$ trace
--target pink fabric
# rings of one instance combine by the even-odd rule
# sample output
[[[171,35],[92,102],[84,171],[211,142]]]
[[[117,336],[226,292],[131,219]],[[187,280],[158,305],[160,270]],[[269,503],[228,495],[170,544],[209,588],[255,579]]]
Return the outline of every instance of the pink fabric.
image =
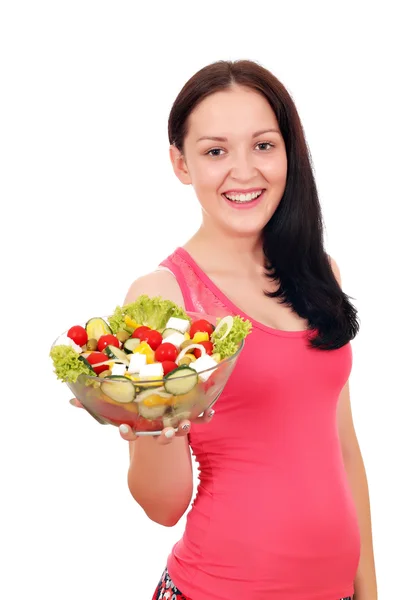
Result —
[[[356,511],[343,463],[336,421],[336,408],[339,395],[351,372],[352,352],[350,343],[335,351],[320,351],[307,348],[307,331],[279,331],[250,319],[254,326],[227,386],[215,405],[216,415],[208,425],[192,425],[190,443],[200,469],[200,482],[197,495],[189,512],[184,536],[174,547],[168,559],[168,570],[177,588],[194,600],[332,600],[354,595],[353,584],[359,560],[360,540]],[[182,248],[178,248],[162,265],[174,274],[183,292],[187,309],[214,315],[236,314],[250,318],[232,304]]]

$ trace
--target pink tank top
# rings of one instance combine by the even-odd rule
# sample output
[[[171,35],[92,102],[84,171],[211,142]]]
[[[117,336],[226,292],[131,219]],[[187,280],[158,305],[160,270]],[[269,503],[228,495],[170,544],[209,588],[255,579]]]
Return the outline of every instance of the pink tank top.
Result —
[[[206,275],[183,248],[179,248],[159,266],[171,271],[177,279],[185,300],[186,310],[216,315],[237,314],[252,321],[253,328],[231,377],[215,406],[216,414],[209,424],[193,425],[189,439],[193,453],[199,465],[200,481],[196,497],[188,514],[184,536],[175,545],[168,559],[168,570],[175,585],[192,600],[336,600],[353,594],[360,552],[360,538],[356,511],[343,463],[336,419],[338,397],[350,374],[352,363],[351,343],[337,350],[323,351],[307,348],[307,331],[281,331],[256,322],[232,303]]]

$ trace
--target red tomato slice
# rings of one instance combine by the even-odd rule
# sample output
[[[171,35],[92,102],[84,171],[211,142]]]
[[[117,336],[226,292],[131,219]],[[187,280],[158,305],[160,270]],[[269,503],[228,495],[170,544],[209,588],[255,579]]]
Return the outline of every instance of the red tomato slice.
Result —
[[[150,330],[150,327],[146,326],[141,326],[137,328],[136,328],[131,337],[140,339],[142,342],[142,336]]]
[[[174,362],[178,355],[178,351],[176,347],[172,344],[168,342],[165,342],[158,346],[155,352],[155,360],[159,362],[171,361]]]
[[[86,358],[87,361],[91,364],[93,369],[96,374],[100,374],[101,372],[109,369],[109,365],[104,365],[97,367],[96,368],[96,363],[100,363],[109,360],[109,356],[108,358],[104,353],[100,352],[91,352]]]
[[[206,352],[206,354],[211,355],[213,354],[214,344],[210,341],[204,341],[199,343],[201,345],[205,348]],[[198,348],[194,348],[193,353],[196,358],[200,358],[201,354],[201,352]]]
[[[105,348],[106,346],[111,345],[116,346],[114,347],[119,348],[119,341],[117,337],[111,334],[101,335],[100,337],[97,344],[97,348],[99,352],[102,352]]]
[[[142,342],[147,342],[150,347],[154,350],[158,350],[157,349],[162,343],[163,339],[161,333],[155,330],[150,330],[143,333],[140,338]]]
[[[78,325],[71,327],[68,331],[67,336],[74,341],[77,345],[82,346],[87,343],[88,339],[88,336],[86,331],[84,327]]]
[[[165,375],[174,370],[177,368],[178,368],[178,366],[175,362],[168,360],[167,361],[163,361],[162,364],[164,375]]]
[[[212,334],[215,328],[210,322],[204,319],[199,319],[201,320],[194,321],[191,326],[190,331],[190,337],[193,338],[196,332],[204,332],[209,334],[210,335]]]

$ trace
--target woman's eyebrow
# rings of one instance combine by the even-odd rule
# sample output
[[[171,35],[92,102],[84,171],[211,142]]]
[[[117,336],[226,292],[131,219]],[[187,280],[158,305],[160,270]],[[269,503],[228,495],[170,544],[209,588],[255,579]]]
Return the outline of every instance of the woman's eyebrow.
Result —
[[[229,140],[225,137],[213,136],[202,136],[196,140],[196,143],[203,140],[210,140],[215,141],[226,142]],[[274,128],[269,128],[269,129],[257,131],[252,136],[252,138],[256,138],[260,135],[271,132],[280,133],[280,131]]]

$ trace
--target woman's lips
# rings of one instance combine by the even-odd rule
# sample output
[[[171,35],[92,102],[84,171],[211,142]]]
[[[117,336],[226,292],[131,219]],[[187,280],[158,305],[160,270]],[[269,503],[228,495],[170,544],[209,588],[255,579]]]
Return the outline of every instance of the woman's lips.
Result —
[[[224,199],[229,205],[231,207],[235,209],[243,210],[244,209],[250,209],[258,205],[263,198],[266,190],[263,190],[262,192],[256,199],[248,201],[241,201],[243,202],[230,200],[224,195],[224,192],[222,195]]]

